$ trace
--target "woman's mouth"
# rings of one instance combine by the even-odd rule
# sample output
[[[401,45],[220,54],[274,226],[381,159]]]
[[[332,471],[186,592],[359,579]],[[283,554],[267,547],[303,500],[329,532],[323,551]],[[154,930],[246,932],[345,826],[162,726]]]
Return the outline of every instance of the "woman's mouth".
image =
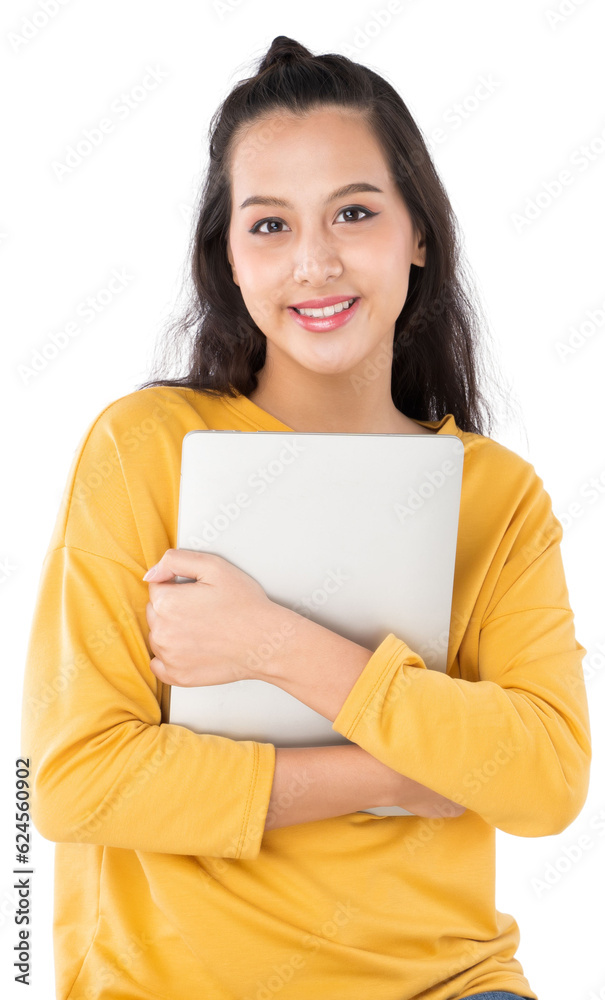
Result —
[[[318,332],[327,331],[337,328],[350,321],[357,311],[360,298],[356,297],[321,310],[317,309],[310,309],[300,310],[292,306],[287,307],[294,320],[306,329]]]

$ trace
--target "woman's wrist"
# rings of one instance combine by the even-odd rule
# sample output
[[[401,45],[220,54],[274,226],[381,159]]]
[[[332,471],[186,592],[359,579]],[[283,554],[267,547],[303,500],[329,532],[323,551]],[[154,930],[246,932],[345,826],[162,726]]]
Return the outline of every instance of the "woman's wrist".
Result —
[[[368,752],[356,744],[352,744],[348,747],[352,767],[359,785],[359,791],[365,802],[358,808],[363,809],[379,806],[386,806],[398,804],[401,797],[401,788],[402,776],[397,772],[374,757]]]
[[[304,748],[276,748],[274,779],[265,822],[265,830],[344,815],[377,806],[397,804],[394,795],[396,784],[393,778],[396,774],[357,745],[351,744]]]

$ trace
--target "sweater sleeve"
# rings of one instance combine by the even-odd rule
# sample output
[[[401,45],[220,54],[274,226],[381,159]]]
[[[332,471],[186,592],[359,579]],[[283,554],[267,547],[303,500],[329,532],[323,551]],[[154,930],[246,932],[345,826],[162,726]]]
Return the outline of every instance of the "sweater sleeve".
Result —
[[[137,531],[119,457],[102,427],[97,425],[77,455],[51,545],[43,562],[25,666],[22,717],[22,753],[30,759],[32,781],[31,816],[40,833],[51,841],[92,843],[143,851],[253,859],[259,855],[274,774],[275,750],[272,744],[233,740],[162,722],[162,684],[151,671],[146,608],[150,593],[141,576],[169,545],[167,538],[156,538],[150,552],[143,556],[143,547],[152,542]],[[153,525],[153,500],[149,497],[149,526]],[[107,470],[105,480],[97,473],[100,466]]]
[[[550,498],[536,476],[531,492],[522,500],[498,550],[508,550],[477,628],[469,624],[472,672],[478,679],[467,679],[428,669],[420,656],[391,632],[376,649],[343,704],[332,727],[385,764],[477,813],[489,824],[511,834],[532,837],[561,833],[577,816],[587,797],[591,756],[589,717],[582,663],[586,650],[576,639],[560,548],[563,527],[553,514]]]

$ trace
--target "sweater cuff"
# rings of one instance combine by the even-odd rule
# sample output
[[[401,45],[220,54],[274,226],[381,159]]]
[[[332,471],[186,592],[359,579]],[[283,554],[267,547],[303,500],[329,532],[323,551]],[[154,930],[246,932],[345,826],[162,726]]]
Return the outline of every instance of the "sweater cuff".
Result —
[[[245,803],[241,833],[234,857],[240,860],[254,860],[258,858],[261,849],[274,779],[276,756],[274,744],[251,741],[254,750],[252,775],[250,781],[248,797]]]
[[[362,717],[372,728],[370,718],[379,713],[386,698],[395,697],[402,683],[393,685],[394,678],[400,672],[400,668],[405,666],[427,668],[420,655],[414,652],[407,644],[393,633],[389,633],[372,654],[346,698],[332,725],[332,729],[351,739]],[[411,682],[410,672],[403,670],[402,682],[404,686]]]

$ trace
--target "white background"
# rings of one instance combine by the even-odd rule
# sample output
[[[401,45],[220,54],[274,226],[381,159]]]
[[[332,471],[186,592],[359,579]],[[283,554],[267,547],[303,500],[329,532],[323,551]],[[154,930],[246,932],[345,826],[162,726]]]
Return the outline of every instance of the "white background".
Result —
[[[209,119],[217,106],[239,79],[252,73],[275,34],[291,35],[315,52],[341,52],[377,70],[397,88],[424,133],[459,221],[467,255],[488,320],[502,377],[518,405],[520,421],[497,428],[491,435],[535,464],[565,529],[562,550],[577,636],[588,651],[584,663],[594,751],[589,798],[577,819],[560,835],[532,839],[498,833],[497,908],[515,915],[522,933],[518,957],[539,1000],[605,997],[603,890],[605,833],[603,745],[605,702],[604,548],[605,460],[602,431],[605,324],[603,265],[605,130],[603,53],[604,3],[455,0],[402,0],[388,16],[388,1],[290,4],[256,0],[226,3],[72,0],[68,3],[5,1],[0,15],[3,140],[0,257],[2,275],[4,509],[0,539],[4,695],[0,872],[0,982],[7,996],[54,997],[51,928],[53,845],[33,830],[33,958],[30,990],[13,983],[14,762],[19,755],[23,666],[37,583],[72,457],[85,428],[104,407],[149,377],[153,348],[175,306],[185,267],[192,209],[205,168]],[[88,129],[96,128],[118,95],[141,85],[150,66],[163,78],[129,113],[76,168],[59,178],[56,167]],[[78,319],[77,305],[104,290],[115,268],[130,275],[127,285],[51,359],[27,379],[23,372],[68,322]],[[492,80],[493,93],[483,99],[475,94],[482,78]],[[556,194],[555,180],[565,168],[573,179]],[[537,890],[550,865],[554,874],[549,889]],[[461,102],[466,118],[455,126],[452,109]],[[536,218],[519,224],[537,198]],[[599,483],[597,499],[585,490],[592,478]],[[435,128],[444,130],[444,142],[431,141]],[[562,355],[576,329],[576,347]]]

